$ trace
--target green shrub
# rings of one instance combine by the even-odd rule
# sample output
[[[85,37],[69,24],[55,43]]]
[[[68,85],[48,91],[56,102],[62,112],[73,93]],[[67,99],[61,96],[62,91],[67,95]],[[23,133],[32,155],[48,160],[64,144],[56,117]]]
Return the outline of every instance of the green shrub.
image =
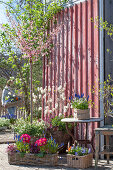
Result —
[[[42,136],[43,133],[46,128],[45,122],[43,120],[39,121],[37,120],[33,120],[32,125],[29,120],[25,120],[22,118],[19,119],[15,122],[17,123],[12,126],[13,127],[15,132],[19,134],[19,135],[26,134],[33,136]]]
[[[10,120],[9,119],[1,118],[0,119],[0,127],[6,126],[9,127],[10,125]]]
[[[58,127],[58,130],[65,131],[66,131],[66,123],[62,122],[61,119],[65,118],[62,116],[58,117],[60,116],[54,116],[56,117],[51,120],[52,127]],[[70,124],[68,125],[71,130],[72,126],[72,125]]]

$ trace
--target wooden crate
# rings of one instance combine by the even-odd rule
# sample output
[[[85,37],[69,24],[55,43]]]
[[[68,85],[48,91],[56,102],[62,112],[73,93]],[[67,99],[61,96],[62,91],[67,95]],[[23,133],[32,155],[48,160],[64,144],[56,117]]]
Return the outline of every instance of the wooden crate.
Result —
[[[16,165],[45,165],[54,166],[58,165],[58,154],[47,154],[43,157],[42,158],[37,156],[37,154],[26,153],[22,155],[22,154],[18,152],[14,152],[13,154],[8,153],[8,160],[9,164]]]
[[[78,109],[74,109],[74,118],[78,119],[79,120],[85,120],[90,119],[90,109],[84,109],[86,110]]]
[[[67,163],[69,167],[78,168],[83,168],[81,169],[86,168],[87,168],[91,166],[92,166],[93,154],[94,153],[90,153],[90,154],[82,156],[78,156],[70,154],[67,154]]]

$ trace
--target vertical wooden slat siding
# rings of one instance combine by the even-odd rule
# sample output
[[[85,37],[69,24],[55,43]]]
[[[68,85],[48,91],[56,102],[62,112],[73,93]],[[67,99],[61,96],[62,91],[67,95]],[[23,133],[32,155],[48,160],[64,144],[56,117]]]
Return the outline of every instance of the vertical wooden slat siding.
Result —
[[[46,76],[45,69],[45,55],[43,58],[43,85],[42,83],[43,90],[45,87],[45,74]],[[42,96],[42,119],[44,119],[44,98]]]
[[[52,82],[53,78],[52,80],[53,76],[53,54],[51,50],[50,59],[50,82],[51,94],[50,92],[51,99],[53,97],[52,94],[53,91],[52,86]],[[52,20],[50,23],[50,32],[52,32]],[[51,111],[53,106],[51,102]],[[51,42],[52,44],[52,39]]]
[[[60,83],[60,79],[61,79],[60,75],[61,71],[60,68],[61,70],[60,64],[61,66],[60,55],[60,49],[61,51],[60,46],[60,31],[58,34],[58,39],[57,37],[58,46],[57,44],[58,48],[58,54],[57,52],[58,56],[57,54],[58,62],[58,70],[57,71],[58,75],[56,79],[57,79],[57,87],[59,87]],[[58,14],[58,18],[57,22],[59,22],[57,24],[59,27],[60,23],[60,13]],[[59,111],[61,108],[60,102],[58,102],[59,104],[57,115],[58,117]],[[57,92],[58,96],[59,98],[59,95]]]
[[[62,43],[61,53],[62,67],[61,77],[62,76],[61,84],[64,89],[64,63],[65,59],[64,61],[65,56],[64,49],[64,11],[62,11],[61,14],[61,23],[63,24],[62,27],[61,31],[62,29],[61,36],[61,45]],[[62,103],[62,108],[61,113],[65,112],[64,111],[63,107],[64,103],[64,100]]]
[[[72,37],[73,35],[73,9],[74,8],[70,7],[70,48],[69,46],[70,50],[70,72],[69,81],[70,87],[69,92],[70,90],[69,94],[70,98],[72,95],[72,60],[73,56],[72,55],[73,41]],[[69,109],[68,116],[72,114],[72,109]]]
[[[99,32],[97,28],[96,30],[94,25],[94,31],[95,29],[94,34],[94,42],[96,42],[94,48],[94,80],[95,90],[96,88],[94,95],[94,104],[95,102],[94,109],[94,116],[96,117],[100,116],[99,113],[99,104],[98,95],[99,85],[98,81],[99,75],[99,57],[98,59],[99,53]],[[95,19],[97,15],[98,17],[98,11],[99,9],[98,4],[98,0],[94,0],[96,1],[93,1],[94,15],[94,17]],[[95,127],[97,127],[97,123],[95,123]]]
[[[75,91],[78,95],[78,7],[79,6],[75,5],[75,15],[74,13],[75,19]]]
[[[66,75],[65,73],[66,81],[66,89],[65,93],[66,99],[66,103],[67,105],[68,93],[68,66],[69,68],[68,63],[68,57],[69,59],[68,54],[69,54],[68,47],[69,41],[68,43],[69,37],[69,31],[68,27],[69,21],[68,22],[69,18],[69,13],[68,15],[69,10],[67,7],[66,12],[66,18],[67,16],[66,25],[66,35],[65,33],[66,37]],[[67,114],[66,113],[66,115],[67,115]]]
[[[66,113],[63,112],[63,103],[66,105],[68,101],[69,97],[74,96],[74,93],[81,95],[83,92],[86,97],[89,95],[91,100],[95,103],[95,107],[90,109],[90,115],[94,117],[99,117],[99,103],[98,94],[99,84],[97,83],[99,78],[99,30],[94,27],[94,23],[91,22],[91,17],[95,17],[99,15],[98,4],[99,0],[88,0],[83,2],[75,4],[74,6],[66,8],[62,12],[58,14],[57,21],[58,19],[58,25],[64,23],[61,27],[60,31],[56,37],[54,43],[54,49],[51,56],[51,61],[52,63],[50,67],[50,72],[45,66],[45,61],[44,59],[43,76],[43,87],[46,78],[46,86],[49,78],[49,82],[51,86],[54,85],[56,89],[61,84],[63,88],[66,82],[66,88],[65,93],[66,101],[59,104],[59,111],[57,114],[61,113],[65,115],[63,116],[68,116],[72,113],[71,109]],[[54,91],[53,102],[53,107],[55,107],[55,103],[57,99],[57,96]],[[96,90],[94,96],[91,91],[91,90],[96,83]],[[91,127],[92,131],[90,132],[93,133],[93,129],[98,125],[94,123]],[[81,128],[81,132],[82,136],[84,136],[82,132],[84,125]],[[42,118],[44,115],[42,113]],[[43,106],[44,108],[44,103]]]

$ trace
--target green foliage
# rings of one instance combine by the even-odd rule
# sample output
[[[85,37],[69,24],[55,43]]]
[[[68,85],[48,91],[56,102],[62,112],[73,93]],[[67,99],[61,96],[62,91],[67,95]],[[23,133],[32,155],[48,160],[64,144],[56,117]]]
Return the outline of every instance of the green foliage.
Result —
[[[77,146],[70,146],[70,148],[68,150],[68,154],[77,155],[78,156],[82,156],[86,155],[91,152],[90,148],[88,151],[88,148],[80,147],[79,145]]]
[[[66,131],[66,124],[63,122],[61,122],[61,119],[65,118],[62,116],[58,117],[60,116],[54,116],[56,117],[51,119],[51,123],[53,128],[55,127],[59,127],[57,128],[62,131]],[[72,127],[72,125],[71,124],[68,125],[69,127],[70,130]]]
[[[0,127],[4,127],[5,126],[9,127],[10,125],[10,120],[9,119],[1,118],[0,119]]]
[[[17,150],[20,152],[26,153],[30,153],[30,148],[29,143],[23,143],[23,141],[17,141],[16,144]]]
[[[3,89],[5,85],[7,80],[5,79],[7,78],[1,77],[0,78],[0,87],[3,91]]]
[[[53,153],[57,153],[58,149],[58,144],[56,144],[55,140],[51,138],[49,139],[48,139],[47,143],[47,147],[48,153],[55,154]]]
[[[30,118],[27,120],[25,120],[22,118],[18,119],[16,122],[16,124],[15,124],[11,127],[15,129],[13,130],[20,135],[25,134],[27,134],[31,136],[37,136],[35,137],[39,136],[42,136],[43,132],[46,128],[45,122],[43,120],[39,121],[37,120],[33,120],[32,125],[30,122]]]
[[[83,109],[88,109],[88,102],[86,98],[75,98],[74,102],[73,100],[72,103],[72,108],[75,109],[80,109],[85,110]]]

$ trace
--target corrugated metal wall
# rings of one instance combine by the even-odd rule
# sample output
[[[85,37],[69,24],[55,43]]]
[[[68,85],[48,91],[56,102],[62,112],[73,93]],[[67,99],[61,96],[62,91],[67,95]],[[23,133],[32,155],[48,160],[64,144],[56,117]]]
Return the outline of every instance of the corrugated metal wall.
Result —
[[[80,94],[84,92],[85,96],[89,95],[91,100],[96,104],[91,109],[91,117],[99,117],[99,109],[98,90],[99,86],[98,82],[99,76],[99,32],[97,28],[95,28],[95,24],[91,21],[91,17],[95,18],[95,17],[99,15],[98,0],[89,0],[79,3],[78,3],[73,6],[67,8],[57,15],[57,19],[58,23],[62,25],[60,31],[54,40],[54,49],[52,53],[49,61],[44,57],[43,76],[43,87],[50,85],[51,87],[54,85],[56,89],[60,85],[64,86],[65,81],[66,83],[66,90],[65,95],[67,99],[75,93]],[[55,102],[58,95],[54,92],[53,101],[53,107],[55,106]],[[90,93],[94,85],[96,89],[94,94]],[[44,99],[43,102],[43,110],[42,119],[44,116]],[[51,31],[54,29],[52,21],[51,23]],[[65,115],[66,116],[71,114],[71,110]],[[61,103],[60,105],[59,112],[63,111],[61,110]],[[51,61],[51,64],[48,63]]]

